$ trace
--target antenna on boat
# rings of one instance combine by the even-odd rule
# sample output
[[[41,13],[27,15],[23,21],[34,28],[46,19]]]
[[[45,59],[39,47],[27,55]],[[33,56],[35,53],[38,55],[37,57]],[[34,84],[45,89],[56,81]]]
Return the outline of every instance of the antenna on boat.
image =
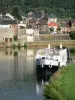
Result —
[[[49,42],[48,47],[49,50],[51,47]]]
[[[62,43],[60,43],[60,49],[62,49]]]

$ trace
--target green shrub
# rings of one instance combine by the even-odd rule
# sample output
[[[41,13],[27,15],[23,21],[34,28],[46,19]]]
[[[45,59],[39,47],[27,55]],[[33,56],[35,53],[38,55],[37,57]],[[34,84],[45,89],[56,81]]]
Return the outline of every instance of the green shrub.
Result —
[[[71,31],[69,34],[71,39],[75,39],[75,31]]]
[[[70,53],[75,53],[75,48],[71,48],[70,51]]]
[[[28,47],[27,46],[24,42],[24,48]]]
[[[52,85],[48,84],[50,85],[46,85],[44,92],[44,97],[45,95],[46,100],[65,100],[59,91],[55,90],[57,89],[52,86]]]
[[[14,41],[17,41],[18,40],[18,36],[16,34],[14,37]]]

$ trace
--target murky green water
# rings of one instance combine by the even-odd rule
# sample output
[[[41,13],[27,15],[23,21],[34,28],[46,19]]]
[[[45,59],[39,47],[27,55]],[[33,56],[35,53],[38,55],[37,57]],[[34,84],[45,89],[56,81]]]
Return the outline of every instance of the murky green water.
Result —
[[[0,100],[43,100],[44,96],[43,98],[43,87],[46,82],[47,82],[54,71],[47,68],[48,69],[43,69],[37,70],[35,64],[35,57],[36,49],[28,49],[22,50],[24,49],[18,50],[14,50],[9,49],[5,50],[0,50]]]

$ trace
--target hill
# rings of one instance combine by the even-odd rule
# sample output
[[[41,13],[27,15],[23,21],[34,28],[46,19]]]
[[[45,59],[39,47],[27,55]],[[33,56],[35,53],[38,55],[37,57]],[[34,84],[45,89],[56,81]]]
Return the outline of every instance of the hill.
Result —
[[[16,6],[17,6],[20,12],[20,14],[25,15],[30,11],[37,11],[44,10],[46,12],[56,15],[58,17],[71,17],[75,18],[75,1],[73,0],[0,0],[0,12],[6,13],[7,12],[13,13],[12,12],[13,8]]]

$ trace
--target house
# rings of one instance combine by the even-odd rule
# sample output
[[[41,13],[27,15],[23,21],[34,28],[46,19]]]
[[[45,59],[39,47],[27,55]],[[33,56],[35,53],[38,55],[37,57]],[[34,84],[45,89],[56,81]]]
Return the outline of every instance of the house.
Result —
[[[42,33],[49,31],[48,30],[47,21],[48,23],[48,14],[43,12],[42,10],[42,12],[38,12],[32,13],[33,12],[28,13],[28,16],[29,20],[27,24],[28,27],[28,25],[32,27],[30,28],[39,29],[39,32]]]
[[[7,15],[0,15],[0,42],[7,42],[8,43],[8,42],[12,42],[13,41],[13,38],[14,36],[17,35],[17,32],[18,32],[18,24],[17,24],[17,20],[14,19],[14,18],[12,18],[12,16],[10,16],[8,13]],[[8,15],[9,15],[9,16]],[[9,16],[10,16],[10,17]]]
[[[69,33],[70,31],[70,27],[72,26],[69,25],[69,21],[71,20],[67,19],[58,19],[58,24],[60,28],[60,33]]]
[[[27,27],[30,26],[30,27],[35,29],[39,29],[40,34],[41,33],[49,31],[48,30],[48,28],[47,23],[48,19],[42,18],[39,19],[39,18],[35,20],[34,18],[30,19],[29,20],[29,21],[27,25]]]
[[[48,24],[50,22],[57,22],[57,17],[55,17],[49,16],[48,20]]]
[[[14,33],[12,29],[11,27],[10,29],[10,25],[0,25],[0,42],[3,42],[8,43],[13,42],[13,39]]]
[[[17,25],[17,20],[0,20],[0,25],[5,25],[3,26],[8,25],[10,25],[10,28],[12,28],[15,36],[17,33],[18,23]]]
[[[66,23],[60,23],[60,33],[67,33],[68,31],[68,27]]]
[[[32,28],[37,28],[36,24],[36,20],[33,18],[29,19],[29,20],[27,24],[27,28],[29,26]]]
[[[71,20],[71,31],[75,31],[75,19],[71,19],[70,22]]]
[[[27,42],[33,42],[34,40],[34,29],[30,28],[27,28],[26,30]]]
[[[0,40],[4,42],[8,42],[6,43],[14,41],[13,40],[13,38],[16,34],[17,36],[17,31],[18,29],[17,24],[17,20],[0,20]],[[3,36],[3,34],[4,34],[4,35]],[[2,36],[1,37],[1,35],[2,35]]]
[[[48,24],[47,22],[48,26],[48,30],[52,32],[53,33],[57,33],[58,23],[57,22],[57,18],[55,17],[50,17],[52,18],[48,18]]]
[[[18,25],[18,41],[20,41],[25,42],[26,40],[26,24],[21,23],[19,24]]]
[[[39,29],[27,28],[26,29],[26,36],[27,40],[25,41],[30,42],[37,41],[39,38]]]
[[[43,33],[48,32],[48,27],[47,23],[48,19],[47,19],[43,17],[43,18],[37,20],[36,24],[38,29],[39,29],[39,33]]]
[[[6,15],[2,15],[1,13],[0,18],[0,25],[10,25],[10,26],[13,30],[14,31],[14,35],[18,34],[17,33],[18,25],[18,23],[16,19],[15,20],[13,16],[8,13]]]

